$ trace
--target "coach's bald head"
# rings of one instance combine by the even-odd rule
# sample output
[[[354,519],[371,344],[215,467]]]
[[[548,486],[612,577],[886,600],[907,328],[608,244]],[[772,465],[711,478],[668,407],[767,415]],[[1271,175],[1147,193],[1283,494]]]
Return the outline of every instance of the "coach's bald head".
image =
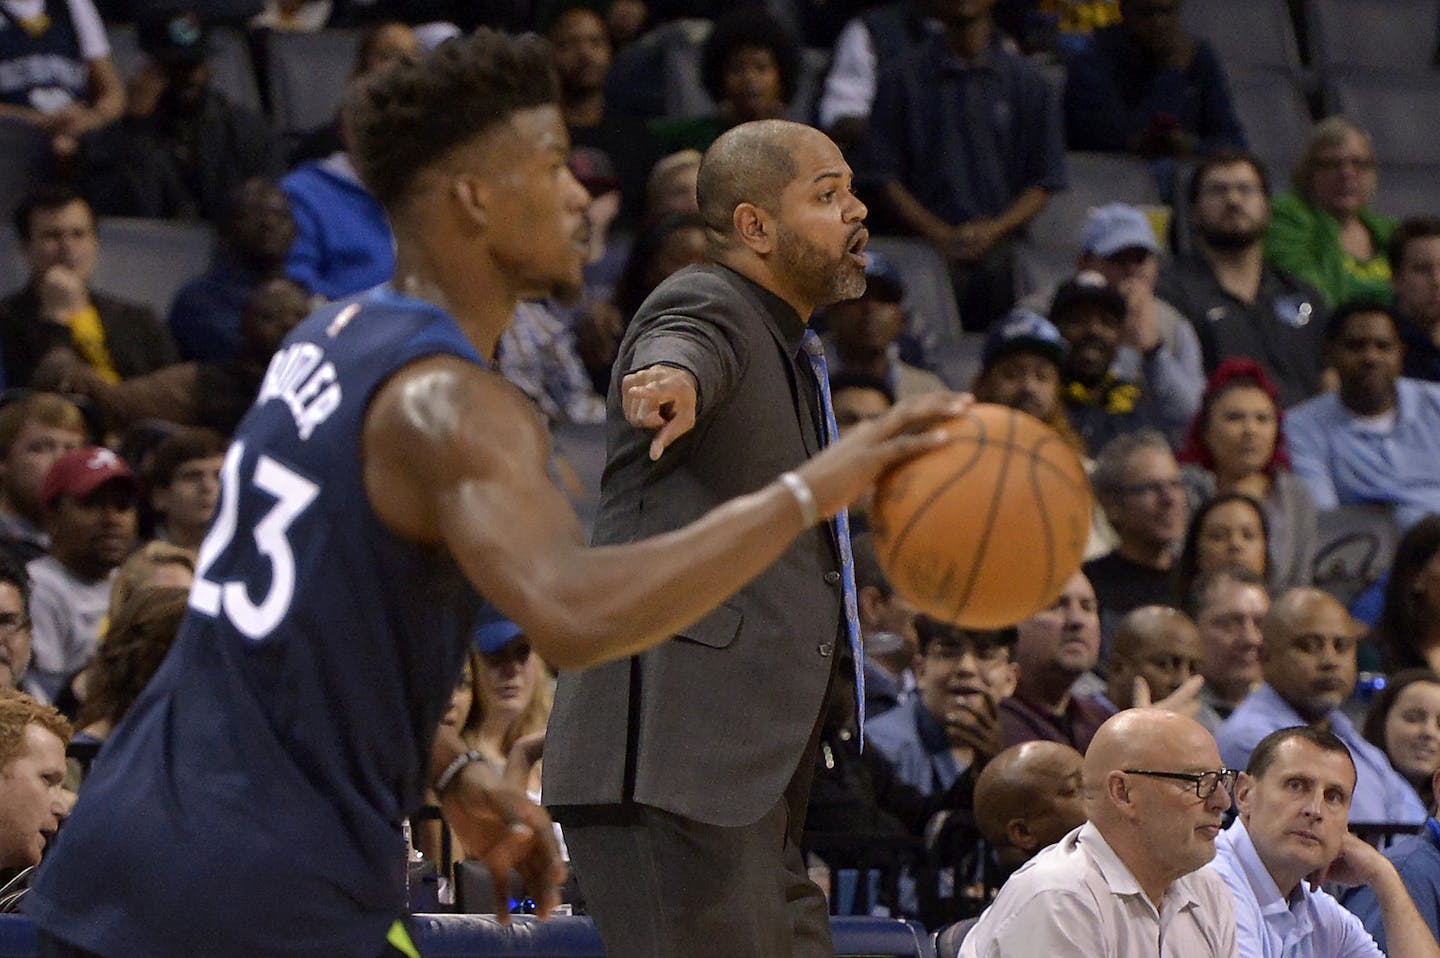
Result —
[[[700,214],[711,233],[711,240],[727,247],[733,238],[735,209],[746,202],[774,214],[778,213],[782,193],[799,171],[793,154],[805,143],[826,140],[823,133],[802,124],[781,120],[764,120],[740,124],[723,133],[703,155],[697,178],[697,198]]]

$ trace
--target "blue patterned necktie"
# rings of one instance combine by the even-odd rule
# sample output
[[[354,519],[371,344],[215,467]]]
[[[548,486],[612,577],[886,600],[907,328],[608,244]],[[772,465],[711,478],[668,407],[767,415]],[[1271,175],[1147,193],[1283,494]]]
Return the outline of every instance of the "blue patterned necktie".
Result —
[[[846,626],[854,664],[858,729],[863,747],[865,708],[864,681],[864,657],[858,613],[858,602],[851,546],[848,510],[842,509],[836,516],[834,522],[841,560],[841,578]],[[822,438],[822,445],[829,445],[838,439],[838,430],[834,414],[828,378],[828,371],[822,342],[814,331],[807,329],[803,339],[803,348],[816,378],[825,421],[825,434]]]

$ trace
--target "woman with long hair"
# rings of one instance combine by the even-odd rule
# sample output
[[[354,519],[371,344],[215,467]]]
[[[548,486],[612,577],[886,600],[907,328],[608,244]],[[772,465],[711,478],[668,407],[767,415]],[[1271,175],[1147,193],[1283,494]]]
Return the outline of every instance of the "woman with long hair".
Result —
[[[1219,492],[1245,493],[1260,504],[1267,522],[1268,583],[1275,592],[1311,583],[1318,530],[1316,508],[1307,488],[1291,471],[1283,434],[1283,418],[1276,389],[1258,362],[1248,358],[1236,357],[1223,361],[1209,378],[1198,412],[1189,429],[1179,457],[1192,512]]]

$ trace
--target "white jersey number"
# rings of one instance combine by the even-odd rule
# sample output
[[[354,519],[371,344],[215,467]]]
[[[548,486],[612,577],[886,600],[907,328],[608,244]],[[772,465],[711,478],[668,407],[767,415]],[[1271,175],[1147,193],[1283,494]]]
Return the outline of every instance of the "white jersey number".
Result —
[[[244,442],[236,442],[229,448],[221,473],[222,493],[215,522],[200,548],[195,581],[190,594],[190,606],[213,617],[223,613],[238,630],[253,641],[263,640],[286,616],[294,595],[296,575],[294,552],[286,535],[292,524],[316,498],[321,487],[267,456],[261,454],[256,463],[251,484],[277,501],[255,526],[252,533],[258,550],[272,565],[269,589],[258,604],[252,601],[247,583],[238,580],[218,583],[207,578],[212,565],[229,547],[237,531],[239,473],[244,453]]]

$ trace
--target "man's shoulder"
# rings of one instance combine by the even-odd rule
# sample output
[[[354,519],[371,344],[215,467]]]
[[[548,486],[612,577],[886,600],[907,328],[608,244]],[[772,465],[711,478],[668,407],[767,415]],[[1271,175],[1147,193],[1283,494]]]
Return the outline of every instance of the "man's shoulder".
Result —
[[[1348,418],[1336,392],[1327,391],[1303,401],[1285,411],[1285,426],[1292,434],[1298,431],[1311,432],[1317,427],[1327,424],[1334,420]],[[1318,430],[1317,437],[1323,435],[1323,430]]]
[[[53,556],[47,554],[32,560],[26,564],[26,570],[31,580],[32,594],[37,595],[48,593],[62,593],[69,589],[72,578],[61,563]]]
[[[1440,846],[1427,830],[1418,835],[1403,836],[1383,852],[1409,884],[1411,878],[1422,878],[1435,886],[1440,886]]]

